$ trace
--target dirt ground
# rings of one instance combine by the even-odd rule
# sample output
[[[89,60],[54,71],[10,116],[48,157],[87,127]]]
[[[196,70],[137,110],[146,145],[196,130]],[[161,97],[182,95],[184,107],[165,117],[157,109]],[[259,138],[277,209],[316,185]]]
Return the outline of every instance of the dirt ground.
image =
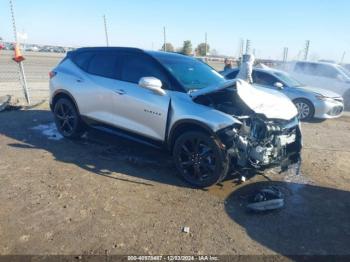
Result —
[[[350,254],[350,117],[344,117],[319,123],[303,123],[304,146],[301,176],[294,176],[292,170],[282,175],[275,170],[251,178],[243,184],[237,184],[237,180],[231,176],[224,182],[207,190],[192,189],[178,177],[170,157],[164,152],[92,129],[79,141],[64,140],[55,132],[52,116],[46,103],[38,109],[0,112],[0,254],[73,254],[217,254],[282,254],[286,256],[300,254]],[[265,214],[252,214],[245,211],[246,198],[257,188],[266,184],[278,186],[284,192],[286,205],[283,209]],[[190,227],[190,233],[182,233],[183,226]]]

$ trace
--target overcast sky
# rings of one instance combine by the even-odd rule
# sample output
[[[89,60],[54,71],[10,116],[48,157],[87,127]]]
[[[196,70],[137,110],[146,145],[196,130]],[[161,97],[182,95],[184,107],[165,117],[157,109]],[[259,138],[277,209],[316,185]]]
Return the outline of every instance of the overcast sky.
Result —
[[[147,49],[160,49],[163,39],[163,26],[166,26],[167,40],[177,47],[181,46],[184,40],[191,40],[194,46],[204,41],[205,32],[208,32],[208,41],[211,47],[215,48],[219,53],[236,56],[238,52],[240,39],[250,39],[258,57],[265,58],[282,59],[283,47],[289,47],[289,59],[297,59],[301,54],[306,40],[310,40],[310,58],[340,60],[344,50],[347,54],[344,61],[350,62],[350,1],[344,0],[334,0],[330,1],[314,0],[303,1],[297,0],[274,1],[270,0],[261,1],[257,0],[246,1],[220,0],[175,0],[171,1],[157,0],[68,0],[13,0],[14,4],[18,30],[26,32],[28,36],[27,42],[33,43],[72,46],[88,46],[105,44],[103,21],[103,13],[107,18],[111,45],[118,46],[132,46]],[[0,36],[6,40],[13,41],[12,25],[8,0],[0,0]]]

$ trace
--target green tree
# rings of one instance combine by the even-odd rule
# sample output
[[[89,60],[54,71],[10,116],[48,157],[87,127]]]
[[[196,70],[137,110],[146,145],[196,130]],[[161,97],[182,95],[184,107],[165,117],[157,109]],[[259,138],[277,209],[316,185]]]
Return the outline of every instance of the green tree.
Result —
[[[165,51],[170,52],[174,52],[174,50],[175,50],[173,45],[171,43],[167,43],[165,44],[166,50]],[[161,50],[159,51],[164,51],[164,44],[163,43]]]
[[[197,46],[196,51],[197,55],[201,56],[205,56],[208,55],[210,48],[208,44],[206,45],[205,43],[201,43]],[[207,51],[206,49],[207,47]]]
[[[181,53],[185,55],[191,55],[192,53],[192,44],[190,40],[188,40],[184,41],[184,42]]]

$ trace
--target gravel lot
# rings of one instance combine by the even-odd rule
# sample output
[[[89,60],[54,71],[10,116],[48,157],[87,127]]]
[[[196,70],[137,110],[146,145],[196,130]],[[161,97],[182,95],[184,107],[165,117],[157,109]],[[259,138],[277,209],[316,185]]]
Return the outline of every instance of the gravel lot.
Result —
[[[302,176],[295,176],[292,171],[279,175],[275,170],[253,177],[243,184],[237,184],[235,177],[230,177],[224,182],[207,190],[192,189],[178,177],[171,160],[166,153],[116,137],[91,130],[79,141],[62,140],[55,132],[51,115],[46,104],[31,110],[0,112],[0,202],[0,254],[182,254],[282,254],[286,256],[298,254],[350,254],[350,117],[345,117],[320,123],[303,123],[304,144],[302,170]],[[266,184],[279,186],[286,196],[286,205],[284,209],[266,214],[248,214],[244,208],[248,194],[260,186]],[[182,233],[183,226],[190,226],[190,233]]]

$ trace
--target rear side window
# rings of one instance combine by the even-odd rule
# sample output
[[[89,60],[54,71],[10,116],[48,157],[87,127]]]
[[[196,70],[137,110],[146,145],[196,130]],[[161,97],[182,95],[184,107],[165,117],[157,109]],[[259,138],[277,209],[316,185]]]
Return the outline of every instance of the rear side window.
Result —
[[[123,62],[121,68],[121,73],[120,77],[122,81],[130,82],[134,83],[138,83],[142,77],[155,77],[162,81],[164,90],[165,89],[169,88],[169,81],[161,67],[151,58],[145,55],[135,54],[126,54],[123,59]]]
[[[336,78],[338,74],[338,71],[333,67],[329,65],[324,64],[310,63],[297,63],[295,67],[294,71],[303,74],[331,78]]]
[[[295,66],[294,71],[298,73],[305,74],[314,75],[316,71],[316,64],[312,63],[297,62]]]
[[[332,78],[336,79],[339,73],[336,68],[333,67],[329,65],[322,64],[318,64],[316,68],[316,75],[323,77]]]
[[[91,59],[88,65],[87,69],[88,73],[108,78],[111,78],[116,79],[118,74],[118,64],[120,60],[118,55],[117,54],[109,53],[95,53]]]
[[[224,77],[227,79],[232,79],[236,78],[236,77],[238,74],[239,70],[235,70],[237,71],[234,71],[226,75],[228,76]]]
[[[79,53],[74,55],[72,60],[73,60],[74,63],[83,70],[86,71],[87,71],[88,66],[90,61],[93,56],[93,53],[91,52],[82,52],[84,53]]]

